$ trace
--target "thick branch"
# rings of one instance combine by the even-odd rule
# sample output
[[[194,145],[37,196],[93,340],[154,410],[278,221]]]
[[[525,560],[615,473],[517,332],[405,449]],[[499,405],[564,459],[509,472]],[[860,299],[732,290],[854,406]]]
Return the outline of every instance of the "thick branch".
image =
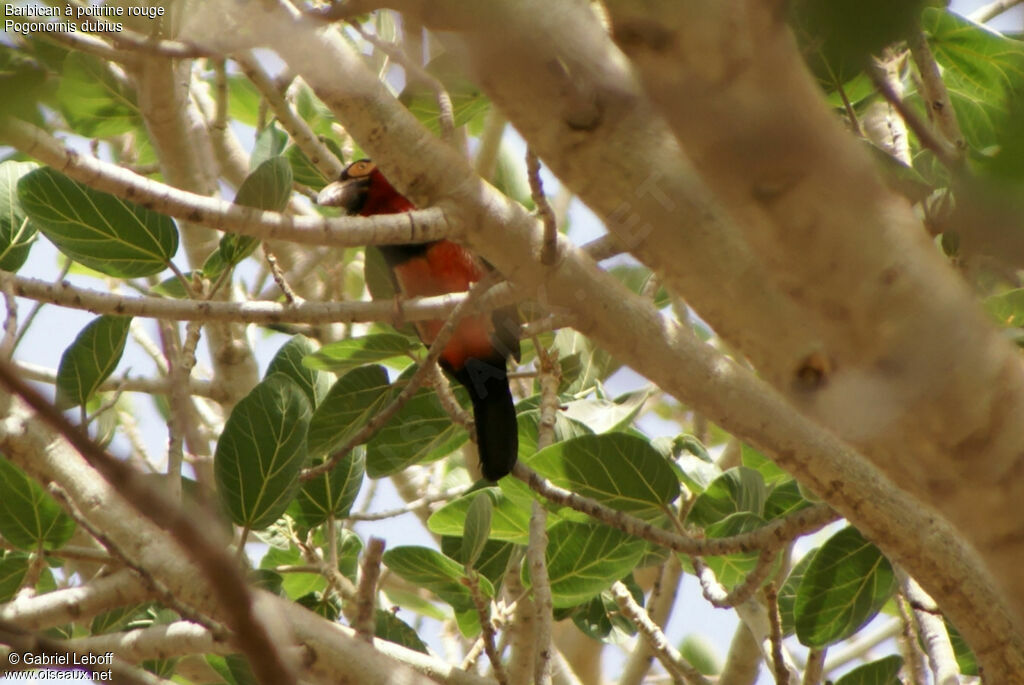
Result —
[[[265,240],[286,240],[306,244],[340,247],[352,247],[373,244],[396,244],[424,242],[452,236],[443,214],[435,208],[402,214],[332,219],[325,217],[299,217],[245,207],[171,187],[135,174],[128,170],[85,155],[66,147],[40,129],[16,120],[0,120],[0,139],[86,185],[171,216],[218,230],[232,232]]]

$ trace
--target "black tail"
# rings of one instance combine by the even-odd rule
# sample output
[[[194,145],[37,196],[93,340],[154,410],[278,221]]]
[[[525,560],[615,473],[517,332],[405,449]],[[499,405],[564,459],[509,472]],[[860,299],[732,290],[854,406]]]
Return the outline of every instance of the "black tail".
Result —
[[[471,358],[453,375],[468,389],[473,407],[478,447],[483,475],[489,480],[496,481],[508,474],[516,463],[518,448],[518,433],[515,409],[507,378],[507,371],[504,359],[491,361]]]

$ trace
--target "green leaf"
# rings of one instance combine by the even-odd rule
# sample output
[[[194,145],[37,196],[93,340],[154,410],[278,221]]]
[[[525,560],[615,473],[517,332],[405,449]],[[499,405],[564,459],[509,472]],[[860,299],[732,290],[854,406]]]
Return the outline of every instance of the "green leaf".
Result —
[[[698,633],[691,633],[685,636],[679,647],[679,651],[682,657],[702,674],[712,676],[719,674],[723,667],[723,662],[715,647],[705,636]]]
[[[8,602],[15,596],[22,587],[29,568],[29,555],[24,552],[12,550],[0,551],[0,603]]]
[[[348,515],[362,485],[365,473],[365,448],[360,446],[352,450],[327,474],[314,478],[303,483],[295,502],[294,517],[301,526],[313,527],[322,524],[329,518],[343,518]]]
[[[500,584],[506,571],[509,559],[516,545],[512,543],[491,539],[486,541],[474,564],[474,570],[485,577],[496,587]],[[463,551],[463,538],[448,536],[442,536],[441,541],[441,551],[448,557],[465,564],[466,557]]]
[[[978,675],[979,671],[977,659],[970,647],[956,628],[949,621],[944,619],[945,626],[952,645],[960,672],[964,675]]]
[[[131,317],[105,315],[96,318],[83,329],[63,354],[58,369],[56,383],[58,406],[64,408],[86,404],[99,387],[114,371],[123,354],[131,322]]]
[[[310,405],[305,393],[291,378],[279,373],[272,375],[260,383],[236,405],[228,419],[217,445],[214,464],[218,492],[235,524],[253,529],[261,529],[273,523],[286,509],[298,487],[298,474],[306,460],[306,437],[311,415]]]
[[[607,590],[571,611],[571,616],[574,623],[584,634],[596,640],[615,642],[620,637],[624,638],[636,634],[637,630],[633,623],[623,615],[614,597]],[[622,579],[638,605],[644,606],[644,595],[631,574]],[[556,621],[558,616],[556,611]]]
[[[639,413],[646,401],[650,396],[650,392],[643,390],[625,394],[614,401],[596,398],[571,401],[563,404],[562,412],[569,418],[585,425],[594,433],[603,433],[613,431],[624,431],[628,429],[631,423]]]
[[[327,582],[324,576],[315,572],[306,573],[302,572],[287,572],[281,574],[283,591],[288,598],[295,600],[308,594],[325,590],[327,586]],[[286,550],[271,546],[260,562],[259,568],[268,571],[274,571],[277,567],[292,566],[303,566],[307,564],[297,546],[291,545]]]
[[[272,158],[281,156],[288,141],[288,135],[272,122],[257,134],[255,144],[250,159],[250,169],[254,170]]]
[[[984,301],[984,307],[999,324],[1006,327],[1024,327],[1024,288],[1020,288],[988,297]]]
[[[1011,120],[1010,104],[1013,98],[1024,92],[1024,43],[1008,38],[946,10],[930,8],[923,13],[921,24],[930,37],[929,43],[937,63],[942,69],[943,80],[948,91],[962,131],[970,146],[975,149],[983,149],[998,142],[1000,133],[1005,127],[1019,125],[1019,121]]]
[[[261,95],[252,82],[242,74],[233,74],[228,76],[228,92],[229,116],[233,119],[248,126],[255,128],[259,120],[259,114],[261,99]]]
[[[490,497],[475,497],[470,504],[466,518],[461,549],[463,561],[467,568],[474,568],[487,541],[491,530],[492,510],[492,505]]]
[[[477,498],[486,497],[491,501],[490,539],[526,544],[529,540],[530,500],[528,496],[525,501],[508,496],[503,490],[493,486],[471,492],[445,505],[430,516],[427,523],[429,530],[439,535],[462,536],[470,508]]]
[[[384,361],[396,357],[407,355],[420,346],[419,342],[403,335],[390,333],[382,333],[338,341],[324,346],[317,352],[306,357],[303,363],[312,368],[339,373],[343,373],[360,366]]]
[[[799,0],[789,4],[791,23],[811,70],[826,87],[846,82],[855,76],[866,66],[873,55],[879,54],[884,47],[904,37],[914,26],[923,6],[927,5],[927,0],[917,0],[894,3],[889,0]]]
[[[302,150],[295,145],[290,145],[285,151],[284,156],[290,165],[295,182],[307,186],[312,189],[319,191],[331,181],[337,179],[327,179],[311,161]],[[334,141],[330,141],[329,145],[333,148],[339,160],[343,157],[337,149],[335,145],[330,145]]]
[[[304,366],[302,362],[305,356],[315,351],[316,347],[310,339],[300,335],[295,335],[282,345],[271,361],[264,375],[265,379],[274,373],[283,373],[292,379],[305,392],[311,407],[317,407],[320,402],[328,393],[330,386],[330,378],[323,372]]]
[[[892,567],[880,551],[851,526],[836,533],[815,554],[798,588],[794,610],[796,633],[801,643],[811,647],[823,647],[848,638],[873,618],[892,594],[895,584]]]
[[[467,441],[468,435],[462,427],[452,421],[432,389],[421,388],[402,408],[368,443],[367,472],[370,477],[375,478],[390,475],[417,463],[438,459],[451,453]],[[453,393],[463,407],[469,404],[468,393],[460,386],[452,386]],[[418,367],[412,366],[394,383],[396,392]]]
[[[902,682],[899,677],[899,672],[903,664],[903,658],[898,655],[891,655],[881,659],[865,664],[856,668],[835,681],[835,685],[901,685]]]
[[[0,535],[14,546],[31,551],[39,548],[56,549],[62,546],[69,540],[75,529],[75,523],[43,488],[20,469],[5,458],[0,458]]]
[[[316,457],[331,454],[349,441],[354,434],[365,426],[367,422],[385,406],[390,398],[391,388],[386,371],[380,365],[358,367],[347,373],[334,383],[314,414],[309,428],[308,447],[310,454]]]
[[[778,603],[784,637],[791,635],[795,632],[795,624],[794,609],[797,593],[800,583],[816,552],[817,547],[803,556],[790,572],[785,582],[778,593]]]
[[[554,348],[560,360],[562,376],[559,392],[567,394],[577,394],[600,386],[601,381],[617,368],[617,364],[607,352],[598,348],[586,337],[571,329],[562,328],[555,335]]]
[[[475,123],[477,129],[482,122],[482,117],[489,107],[489,101],[479,88],[464,76],[464,67],[454,53],[445,53],[429,61],[425,69],[437,78],[445,87],[451,101],[454,127]],[[399,96],[400,101],[429,129],[437,135],[440,130],[440,118],[436,92],[427,85],[409,78],[409,83]]]
[[[755,567],[760,553],[756,551],[742,552],[727,555],[706,557],[705,562],[714,572],[719,582],[727,588],[731,588],[741,582]],[[720,538],[729,537],[753,531],[765,525],[765,520],[756,514],[749,512],[738,512],[729,515],[725,518],[709,525],[705,529],[705,535],[710,538]]]
[[[768,492],[760,472],[744,467],[730,469],[714,480],[697,498],[687,518],[688,523],[704,526],[710,525],[732,514],[739,512],[749,512],[762,516],[764,512],[764,505]]]
[[[764,509],[764,520],[770,520],[783,517],[812,505],[812,502],[805,498],[797,481],[790,479],[773,487],[765,502]]]
[[[518,457],[524,460],[534,455],[537,451],[537,441],[539,429],[540,411],[538,406],[540,397],[536,395],[525,399],[517,405],[517,421],[519,444]],[[555,416],[554,441],[558,443],[576,437],[593,434],[591,430],[585,425],[566,416],[564,412],[558,411]]]
[[[56,86],[53,73],[47,69],[46,60],[34,58],[40,55],[29,55],[32,51],[29,46],[37,48],[45,43],[28,38],[16,45],[0,44],[0,93],[17,93],[17,97],[0,98],[0,118],[8,116],[24,119],[39,126],[45,125],[39,112],[39,105],[50,100],[49,96]]]
[[[37,234],[21,206],[17,194],[17,184],[23,176],[36,169],[40,165],[30,162],[6,161],[0,164],[0,269],[15,273],[25,262]]]
[[[292,172],[287,160],[280,156],[274,156],[261,163],[248,175],[239,188],[234,201],[237,205],[272,211],[283,211],[286,207],[292,191]],[[227,233],[220,240],[218,251],[211,255],[204,264],[203,269],[204,274],[212,278],[219,274],[223,268],[237,265],[254,251],[260,242],[256,237]]]
[[[142,121],[135,99],[135,95],[127,79],[117,77],[109,63],[91,55],[72,50],[64,60],[57,90],[57,101],[64,118],[75,132],[87,138],[105,138],[130,132],[139,127]]]
[[[375,613],[375,636],[402,646],[412,650],[427,654],[427,648],[414,629],[391,612],[378,609]]]
[[[464,584],[466,577],[462,568],[458,563],[434,550],[428,548],[415,546],[399,546],[384,553],[383,560],[387,567],[402,578],[416,586],[421,587],[432,592],[458,612],[474,610],[474,606],[470,592]],[[487,597],[493,596],[493,588],[486,579],[480,579],[481,587]]]
[[[557,608],[573,607],[588,600],[610,587],[615,580],[629,574],[642,556],[646,546],[646,542],[604,525],[592,522],[561,521],[548,530],[548,544],[546,555],[553,605]]]
[[[258,681],[244,656],[237,654],[223,656],[211,654],[205,656],[208,665],[229,685],[258,685]]]
[[[743,466],[758,471],[762,476],[764,483],[770,486],[792,479],[791,475],[779,467],[772,461],[766,457],[753,447],[743,443],[741,446],[741,461]]]
[[[657,519],[666,513],[668,505],[680,495],[679,481],[668,461],[645,440],[622,433],[607,433],[602,435],[586,435],[552,445],[526,460],[526,464],[559,486],[647,520]]]
[[[62,253],[86,266],[109,276],[124,278],[154,275],[165,269],[178,248],[178,234],[173,221],[168,217],[108,194],[93,190],[48,167],[43,167],[23,176],[18,185],[18,198],[23,209],[38,230],[57,246]]]

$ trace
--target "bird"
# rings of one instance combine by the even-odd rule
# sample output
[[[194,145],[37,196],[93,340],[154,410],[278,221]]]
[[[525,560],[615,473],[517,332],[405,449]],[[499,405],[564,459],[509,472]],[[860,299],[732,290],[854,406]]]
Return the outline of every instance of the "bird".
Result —
[[[465,387],[471,399],[482,475],[494,483],[508,474],[516,464],[518,449],[518,429],[514,402],[509,385],[507,367],[509,356],[518,361],[520,354],[516,313],[514,307],[497,309],[490,314],[466,316],[460,320],[438,359],[439,365]],[[422,243],[379,246],[389,269],[393,284],[402,297],[432,296],[465,291],[485,274],[489,265],[476,260],[467,249],[451,241],[444,239]],[[370,159],[361,159],[348,165],[336,181],[327,185],[317,195],[317,205],[343,208],[350,214],[365,216],[413,211],[416,206],[395,189]],[[440,320],[427,320],[415,324],[421,342],[430,346],[445,322]]]

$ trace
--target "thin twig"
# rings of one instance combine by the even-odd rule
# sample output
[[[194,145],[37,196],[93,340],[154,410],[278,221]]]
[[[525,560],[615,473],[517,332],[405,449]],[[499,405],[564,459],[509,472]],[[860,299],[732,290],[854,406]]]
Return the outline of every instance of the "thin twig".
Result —
[[[537,685],[548,685],[551,681],[551,666],[553,646],[552,637],[552,619],[553,601],[546,559],[546,552],[548,540],[546,531],[547,513],[540,501],[534,500],[531,506],[531,514],[529,528],[529,544],[527,548],[527,555],[533,592],[533,598],[536,621],[534,651],[534,665],[533,682]]]
[[[809,650],[802,680],[802,685],[820,685],[823,673],[824,662],[827,652],[827,648],[823,647],[814,647]]]
[[[922,97],[928,109],[929,115],[936,124],[938,129],[960,156],[966,149],[966,143],[947,89],[942,79],[940,70],[923,31],[918,28],[910,33],[907,41],[910,53],[921,77]]]
[[[312,129],[291,107],[269,74],[262,66],[252,52],[238,56],[236,60],[245,74],[260,92],[282,126],[295,144],[325,179],[333,181],[339,178],[344,166],[329,147],[323,143]]]
[[[637,604],[629,590],[621,581],[616,581],[611,587],[611,592],[624,616],[630,619],[640,632],[655,655],[676,682],[682,681],[691,685],[711,685],[711,681],[686,660],[671,644],[662,630],[641,606]]]
[[[744,579],[729,592],[717,581],[712,570],[699,558],[694,558],[693,563],[701,584],[704,597],[710,603],[717,608],[730,608],[746,601],[753,595],[770,574],[774,567],[774,562],[779,551],[779,547],[762,549],[755,567]]]
[[[555,215],[544,193],[542,181],[540,177],[540,161],[533,148],[528,147],[526,154],[527,175],[531,191],[531,196],[536,206],[536,210],[542,221],[544,229],[544,235],[540,258],[541,263],[547,266],[555,264],[557,260],[558,230]]]
[[[940,614],[936,612],[935,602],[914,579],[899,568],[897,574],[903,594],[907,599],[917,623],[924,648],[932,672],[935,685],[956,685],[960,682],[958,662],[946,626]]]
[[[293,291],[280,268],[276,257],[270,249],[268,244],[265,241],[262,245],[263,253],[270,271],[275,282],[290,306],[303,301],[304,299]]]
[[[520,461],[513,469],[512,474],[539,494],[556,503],[580,511],[603,523],[635,537],[639,537],[672,550],[693,556],[712,556],[780,547],[795,538],[821,528],[840,517],[826,505],[820,504],[805,508],[783,518],[773,520],[757,530],[724,538],[700,539],[676,534],[654,526],[638,518],[610,508],[596,501],[576,494],[552,484]]]
[[[380,574],[382,557],[385,546],[384,540],[374,537],[370,537],[364,550],[359,581],[356,592],[356,618],[353,626],[360,637],[364,640],[372,644],[375,628],[376,589]]]
[[[404,515],[431,504],[457,498],[469,490],[469,485],[448,489],[444,492],[426,496],[409,503],[405,506],[380,512],[368,513],[354,513],[345,518],[349,521],[377,521]]]
[[[924,663],[924,655],[920,649],[916,627],[906,599],[902,594],[897,594],[895,602],[900,618],[901,630],[899,636],[899,644],[904,657],[904,662],[912,685],[928,685],[928,680]]]
[[[977,9],[969,15],[970,20],[980,23],[985,23],[999,15],[1024,2],[1024,0],[997,0]]]
[[[359,33],[362,38],[379,49],[405,69],[408,83],[414,83],[418,81],[423,83],[434,92],[438,107],[439,115],[439,127],[442,141],[451,142],[454,134],[454,113],[451,99],[443,83],[416,61],[409,57],[401,47],[381,40],[375,36],[366,32],[360,25],[354,22],[349,23]]]
[[[923,146],[933,151],[942,163],[948,167],[953,168],[958,164],[959,153],[952,145],[936,135],[929,125],[918,116],[916,112],[910,109],[889,84],[881,67],[873,64],[867,70],[877,90],[899,113],[907,125],[917,136]]]
[[[475,573],[471,571],[464,580],[464,583],[469,590],[480,619],[483,645],[485,651],[492,666],[494,676],[500,685],[508,685],[508,678],[496,647],[496,631],[491,617],[490,602],[482,593]]]
[[[775,584],[771,582],[766,586],[764,594],[767,606],[769,620],[772,664],[776,685],[790,685],[790,674],[783,652],[781,618],[778,603],[778,596]]]

